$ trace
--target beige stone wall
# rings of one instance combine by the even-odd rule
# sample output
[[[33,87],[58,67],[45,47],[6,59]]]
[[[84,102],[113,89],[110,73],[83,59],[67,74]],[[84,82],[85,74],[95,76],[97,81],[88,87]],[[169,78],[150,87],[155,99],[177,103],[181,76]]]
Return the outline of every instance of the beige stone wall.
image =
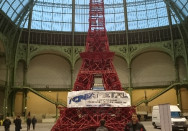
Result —
[[[4,91],[0,91],[0,114],[3,114],[3,110],[4,98]]]
[[[169,104],[173,105],[177,105],[177,100],[176,93],[175,89],[172,89],[168,91],[162,95],[153,100],[154,101],[149,102],[147,106],[146,107],[145,103],[142,104],[137,107],[138,114],[139,113],[144,113],[142,114],[151,113],[152,111],[152,107],[156,105],[169,103]],[[139,102],[140,101],[145,99],[145,94],[148,100],[149,99],[163,90],[165,89],[144,89],[146,90],[141,89],[139,90],[134,90],[133,93],[133,105]]]
[[[182,107],[182,108],[184,112],[188,112],[188,89],[186,88],[182,88],[181,91]]]
[[[151,98],[155,95],[159,93],[163,90],[165,89],[141,89],[139,90],[133,90],[132,97],[132,99],[133,105],[140,101],[145,99],[145,95],[146,97],[146,99],[150,99]],[[176,106],[177,102],[176,91],[173,89],[172,89],[168,91],[154,100],[148,103],[149,106],[154,106],[160,104],[164,104],[166,103],[175,104]]]
[[[27,98],[27,113],[30,112],[32,114],[37,114],[42,116],[42,115],[44,116],[48,114],[55,114],[56,112],[56,106],[53,104],[40,97],[35,94],[31,92],[29,92]],[[42,91],[39,93],[43,94],[49,98],[53,100],[57,100],[57,96],[59,101],[67,101],[67,92],[55,92],[53,91],[51,92]]]
[[[22,92],[18,92],[16,93],[15,102],[15,107],[14,114],[17,115],[22,115],[22,107],[23,97],[23,93]]]
[[[7,71],[6,64],[6,58],[4,57],[0,57],[0,81],[1,81],[5,82],[6,80],[6,69]]]

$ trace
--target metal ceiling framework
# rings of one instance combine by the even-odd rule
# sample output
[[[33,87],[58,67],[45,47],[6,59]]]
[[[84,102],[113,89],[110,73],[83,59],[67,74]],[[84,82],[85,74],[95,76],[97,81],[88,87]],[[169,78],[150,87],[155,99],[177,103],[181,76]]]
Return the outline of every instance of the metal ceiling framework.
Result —
[[[72,5],[68,4],[63,4],[61,5],[54,3],[47,2],[41,3],[41,1],[35,0],[31,0],[24,4],[24,0],[20,0],[18,1],[23,7],[18,14],[17,12],[16,11],[20,6],[15,7],[17,8],[11,7],[13,6],[15,2],[13,0],[12,3],[7,0],[5,0],[0,3],[2,10],[5,5],[5,3],[8,3],[10,7],[7,11],[2,14],[6,15],[11,14],[9,17],[11,18],[14,14],[18,15],[13,19],[15,20],[8,20],[11,24],[7,24],[5,28],[2,24],[4,20],[5,22],[3,23],[7,23],[7,21],[3,16],[3,20],[0,21],[0,26],[1,24],[4,28],[3,33],[8,32],[8,34],[15,33],[14,26],[14,22],[16,27],[17,25],[18,30],[23,29],[23,31],[22,35],[20,35],[20,38],[19,43],[28,43],[28,37],[30,37],[29,43],[34,44],[47,44],[45,43],[52,45],[68,45],[83,46],[85,42],[86,38],[86,33],[75,32],[75,22],[75,18],[73,18],[72,23],[72,30],[71,32],[46,31],[38,30],[34,30],[33,31],[31,27],[25,28],[27,29],[23,28],[25,24],[27,25],[29,24],[24,22],[28,21],[29,17],[29,13],[35,5],[39,4],[40,5],[47,5],[54,4],[50,6],[66,6],[66,8],[72,8],[72,17],[73,16],[75,16],[75,11],[73,11],[74,7],[81,8],[89,8],[85,5],[75,5],[75,1],[72,2]],[[145,29],[129,30],[129,26],[126,30],[129,32],[123,31],[112,31],[108,33],[109,41],[110,45],[132,44],[152,42],[152,40],[157,41],[170,40],[170,33],[169,26],[163,26],[165,27],[147,28]],[[185,6],[180,9],[181,8],[176,8],[176,2],[181,2],[181,0],[164,0],[164,1],[176,15],[176,22],[179,22],[179,20],[182,24],[185,19],[186,19],[186,15],[184,14],[182,10],[188,10]],[[124,13],[125,15],[123,16],[127,16],[127,11],[127,7],[132,6],[137,6],[147,4],[145,3],[150,4],[153,2],[160,2],[163,0],[157,0],[159,1],[154,0],[150,1],[148,0],[138,1],[128,0],[124,0],[124,4],[120,4],[118,3],[112,6],[111,4],[106,4],[105,7],[107,8],[118,7],[122,6],[126,9]],[[174,37],[180,39],[181,35],[175,32]],[[128,26],[129,21],[125,21],[125,27]],[[177,30],[177,26],[173,25],[173,30]],[[8,12],[12,9],[13,10],[12,14]],[[182,29],[184,29],[186,33],[187,31],[186,27]],[[28,28],[31,28],[30,32],[28,32]],[[128,32],[128,36],[129,37],[122,37],[127,35]],[[188,3],[181,3],[187,5],[188,5]],[[44,41],[40,40],[44,38]],[[30,34],[30,36],[27,35]]]

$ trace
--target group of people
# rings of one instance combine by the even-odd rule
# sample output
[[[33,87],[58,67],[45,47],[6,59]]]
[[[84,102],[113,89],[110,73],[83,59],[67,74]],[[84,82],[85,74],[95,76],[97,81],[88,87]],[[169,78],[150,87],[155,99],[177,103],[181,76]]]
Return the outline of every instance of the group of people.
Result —
[[[136,113],[134,113],[133,112],[132,117],[130,122],[126,124],[124,131],[146,131],[145,126],[144,128],[143,124],[139,123],[138,118]],[[103,118],[100,122],[100,127],[97,128],[96,131],[108,131],[108,130],[105,126],[105,121]]]
[[[27,131],[31,130],[30,129],[31,122],[33,126],[33,130],[35,130],[35,126],[37,122],[37,118],[36,120],[35,116],[31,119],[29,115],[26,121],[27,125]],[[20,131],[21,128],[22,130],[21,122],[22,124],[22,121],[20,117],[21,116],[17,116],[14,120],[13,123],[14,121],[15,127],[15,131]],[[10,127],[11,123],[10,119],[7,117],[6,118],[3,122],[3,125],[5,129],[5,131],[10,131]]]
[[[138,118],[136,113],[133,113],[132,116],[132,118],[130,122],[128,123],[127,124],[125,127],[124,131],[146,131],[145,127],[140,123],[139,124]],[[31,120],[30,116],[28,116],[26,121],[27,125],[27,131],[31,130],[30,129],[31,122],[33,126],[33,130],[35,130],[35,125],[37,122],[37,120],[34,116]],[[14,121],[15,127],[15,131],[20,131],[20,129],[22,129],[20,116],[17,116],[15,120]],[[97,128],[96,131],[108,131],[108,128],[105,127],[105,121],[103,118],[100,122],[100,127]],[[11,125],[11,121],[8,118],[8,117],[4,120],[3,125],[5,127],[5,131],[9,131],[10,125]]]
[[[37,122],[37,118],[36,120],[35,116],[31,119],[29,115],[26,121],[27,125],[27,131],[28,131],[30,130],[30,126],[32,122],[33,130],[35,130],[35,125]]]

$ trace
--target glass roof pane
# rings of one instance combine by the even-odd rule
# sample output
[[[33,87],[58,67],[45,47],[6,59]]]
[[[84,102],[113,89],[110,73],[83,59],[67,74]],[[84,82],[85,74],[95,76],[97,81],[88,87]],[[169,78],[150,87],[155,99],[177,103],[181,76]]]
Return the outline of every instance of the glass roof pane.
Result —
[[[136,2],[132,0],[126,0],[127,8],[127,12],[128,22],[129,26],[128,26],[130,30],[139,29],[152,28],[154,27],[165,26],[169,24],[168,21],[166,6],[163,0],[154,0],[150,1],[142,0],[137,0]],[[162,23],[160,23],[162,19],[163,19]],[[138,22],[135,22],[136,21]]]
[[[173,10],[171,10],[171,14],[172,24],[179,24],[180,22],[176,15],[175,14]]]
[[[18,0],[17,1],[15,0],[11,6],[12,8],[13,6],[15,10],[20,4],[20,1]]]
[[[14,10],[10,7],[7,13],[8,16],[12,16],[12,15],[14,12]]]
[[[32,24],[31,27],[33,27],[33,29],[39,29],[39,30],[42,30],[42,22],[41,21],[35,21],[35,20],[32,21]],[[27,27],[28,24],[24,26]],[[27,22],[28,23],[28,22]]]
[[[30,0],[3,0],[0,5],[1,9],[10,17],[13,22],[15,19],[24,8],[29,1]]]
[[[22,28],[26,26],[27,28],[28,26],[28,17],[29,13],[28,11],[22,20],[20,26]]]
[[[125,30],[124,10],[123,5],[123,0],[104,0],[105,12],[105,20],[107,32],[108,31]],[[78,32],[83,32],[87,31],[89,26],[88,27],[89,19],[89,0],[85,0],[81,1],[79,0],[75,0],[75,31]],[[117,24],[119,26],[116,28]],[[85,25],[86,24],[88,25]]]
[[[123,0],[104,0],[105,14],[105,22],[106,30],[109,31],[118,31],[125,30],[125,19],[124,12],[124,8],[123,4],[124,6]]]
[[[78,32],[86,32],[88,31],[89,23],[89,19],[88,21],[89,17],[89,1],[91,0],[75,0],[75,31]]]
[[[163,26],[169,24],[167,23],[168,21],[168,17],[161,17],[163,18],[158,18],[158,20],[159,26]]]
[[[61,23],[57,23],[57,22],[53,24],[52,25],[52,30],[57,31],[62,31],[62,28]]]
[[[185,8],[182,9],[182,10],[185,15],[188,16],[188,10]],[[188,7],[188,4],[187,5]]]
[[[15,20],[17,16],[17,14],[18,13],[14,12],[11,18],[13,20]]]
[[[148,28],[158,27],[159,26],[158,23],[157,19],[149,19],[148,22]]]
[[[38,0],[34,6],[33,9],[32,21],[34,21],[31,25],[31,29],[49,30],[62,31],[71,31],[72,29],[72,1],[68,0]],[[68,27],[65,27],[66,26]]]
[[[24,8],[23,5],[19,5],[17,9],[16,10],[17,13],[19,14],[22,10]]]
[[[47,30],[64,31],[72,31],[72,1],[68,0],[33,0],[36,2],[33,8],[32,21],[31,25],[31,29]],[[168,22],[167,11],[166,6],[163,0],[126,0],[128,27],[130,30],[139,29],[152,28],[154,27],[165,26],[169,24]],[[118,31],[125,30],[125,25],[124,0],[104,0],[105,12],[105,19],[106,27],[107,31]],[[17,24],[21,22],[18,21],[25,21],[21,23],[26,29],[28,24],[28,12],[24,19],[22,17],[21,19],[22,13],[25,14],[26,9],[25,9],[27,5],[30,0],[1,0],[0,5],[1,10],[7,14],[9,18]],[[89,4],[90,0],[75,0],[75,32],[88,32],[89,16]],[[182,20],[186,16],[188,16],[188,0],[172,0],[179,8],[181,13],[179,14]],[[174,14],[174,18],[172,17],[173,24],[175,24],[175,19],[176,19],[179,23],[178,17]]]
[[[181,11],[182,11],[185,16],[188,16],[188,1],[186,0],[172,0],[175,4],[176,2],[177,8],[178,6]]]
[[[151,10],[147,10],[147,17],[148,19],[152,18],[156,18],[157,14],[157,10],[155,9]]]
[[[2,9],[6,14],[8,10],[10,6],[11,5],[7,2],[6,2],[2,5]],[[9,16],[8,13],[7,15]]]

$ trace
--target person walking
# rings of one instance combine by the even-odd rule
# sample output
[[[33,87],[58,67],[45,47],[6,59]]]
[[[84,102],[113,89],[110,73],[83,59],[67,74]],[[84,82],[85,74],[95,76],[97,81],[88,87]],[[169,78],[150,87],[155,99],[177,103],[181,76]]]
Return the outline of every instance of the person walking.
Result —
[[[15,127],[15,131],[20,131],[21,128],[22,130],[21,124],[22,120],[21,122],[20,116],[17,116],[15,120],[14,121]]]
[[[27,131],[29,131],[30,130],[31,120],[30,116],[28,116],[26,121],[27,125]]]
[[[5,131],[10,131],[10,127],[11,123],[10,119],[7,117],[6,118],[3,122],[3,125],[5,129]]]
[[[103,119],[101,120],[100,121],[100,127],[97,128],[96,131],[108,131],[108,130],[105,126],[105,120]]]
[[[36,120],[35,116],[33,116],[32,121],[33,130],[35,130],[35,125],[37,122],[37,118]]]
[[[136,113],[134,113],[132,114],[132,118],[131,122],[127,123],[125,127],[125,130],[123,131],[146,131],[145,127],[140,123],[138,122],[138,118]]]

